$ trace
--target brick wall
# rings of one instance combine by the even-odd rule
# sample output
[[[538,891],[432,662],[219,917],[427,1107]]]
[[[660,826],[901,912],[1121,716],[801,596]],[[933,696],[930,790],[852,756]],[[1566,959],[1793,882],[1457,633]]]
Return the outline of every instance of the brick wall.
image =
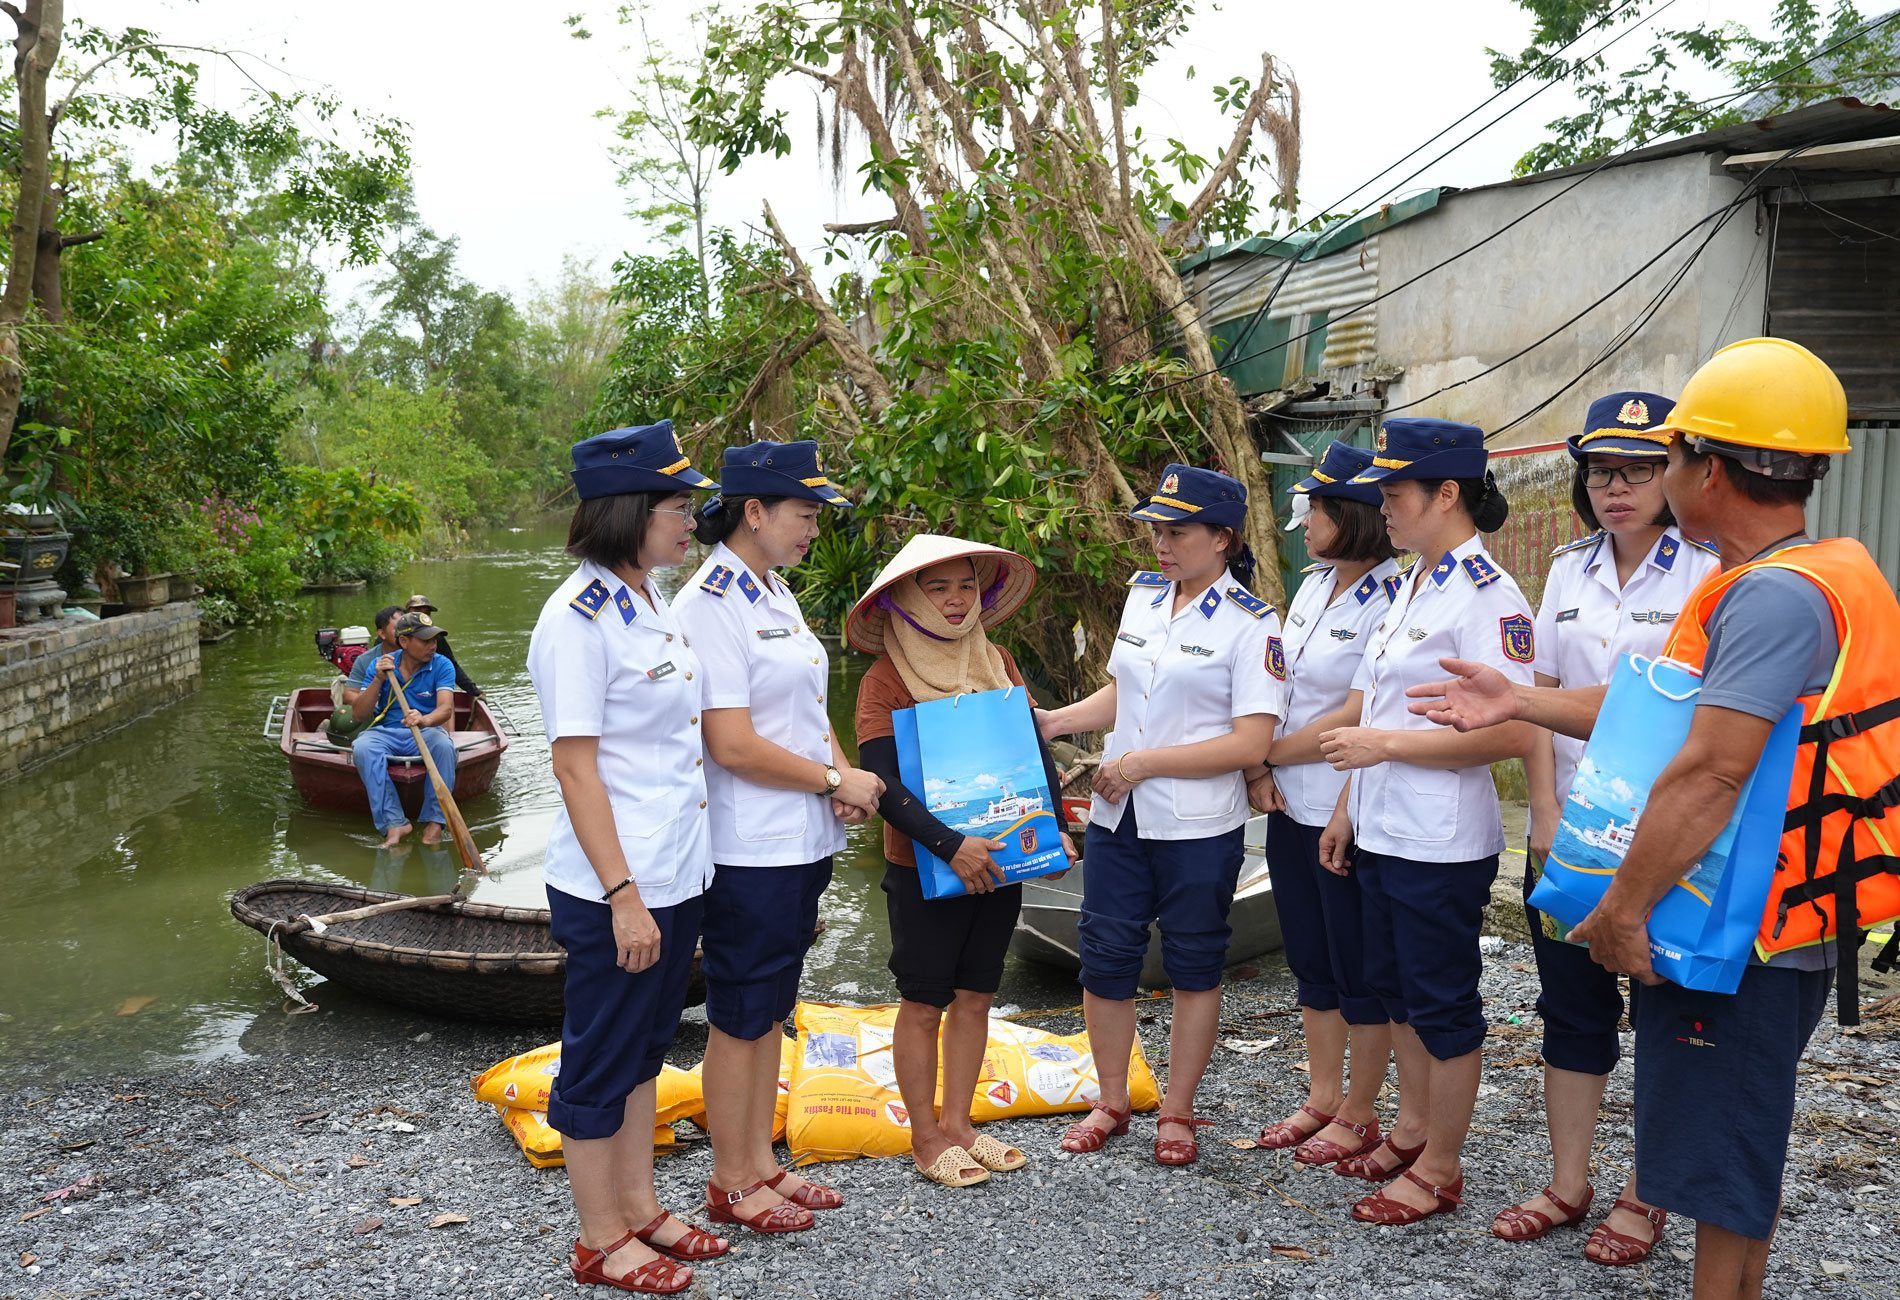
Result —
[[[0,781],[192,692],[200,678],[197,606],[181,601],[155,610],[91,622],[64,621],[8,631],[0,639]]]

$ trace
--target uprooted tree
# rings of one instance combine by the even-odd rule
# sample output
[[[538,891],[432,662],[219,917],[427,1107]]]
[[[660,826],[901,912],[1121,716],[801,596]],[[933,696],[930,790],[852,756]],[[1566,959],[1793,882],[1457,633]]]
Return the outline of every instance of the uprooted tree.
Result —
[[[922,528],[954,531],[1033,554],[1044,576],[1040,616],[1018,634],[1054,684],[1076,688],[1096,677],[1109,645],[1137,532],[1124,515],[1167,460],[1215,464],[1244,481],[1255,504],[1247,537],[1260,561],[1259,594],[1283,600],[1269,487],[1238,396],[1217,369],[1214,345],[1173,264],[1201,239],[1242,235],[1260,221],[1252,178],[1272,168],[1273,206],[1290,213],[1298,162],[1298,89],[1272,58],[1214,91],[1234,128],[1219,157],[1200,157],[1178,140],[1154,145],[1128,119],[1141,80],[1193,12],[1178,0],[1106,0],[1098,6],[1031,0],[983,8],[953,0],[835,0],[820,7],[772,2],[711,16],[704,78],[695,93],[693,130],[734,169],[748,156],[791,151],[786,111],[772,107],[791,84],[811,87],[833,184],[843,183],[847,157],[868,154],[857,175],[891,202],[889,217],[832,229],[827,257],[863,268],[827,287],[767,206],[763,224],[781,255],[756,288],[802,306],[806,323],[761,363],[737,410],[700,428],[723,436],[735,417],[780,428],[788,382],[793,422],[827,437],[845,478],[864,487],[858,515],[881,541]],[[778,419],[758,420],[755,404],[776,394]]]

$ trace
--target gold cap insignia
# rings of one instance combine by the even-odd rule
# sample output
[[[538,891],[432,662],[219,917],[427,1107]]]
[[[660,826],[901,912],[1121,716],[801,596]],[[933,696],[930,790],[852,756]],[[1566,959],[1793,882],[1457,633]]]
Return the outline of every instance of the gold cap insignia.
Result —
[[[1387,430],[1382,426],[1378,431],[1375,442],[1375,449],[1382,452],[1387,449]]]
[[[1632,425],[1647,426],[1650,420],[1646,403],[1637,399],[1632,399],[1623,405],[1617,416],[1619,422]]]
[[[1160,485],[1160,493],[1164,495],[1173,495],[1178,492],[1179,484],[1178,474],[1168,474]]]

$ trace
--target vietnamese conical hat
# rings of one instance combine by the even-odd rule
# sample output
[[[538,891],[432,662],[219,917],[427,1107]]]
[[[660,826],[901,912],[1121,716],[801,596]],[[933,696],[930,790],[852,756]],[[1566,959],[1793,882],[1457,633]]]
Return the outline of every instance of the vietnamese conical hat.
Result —
[[[852,646],[868,654],[882,654],[890,612],[877,604],[878,597],[903,578],[955,558],[973,559],[982,591],[989,597],[980,613],[980,621],[986,630],[1001,624],[1026,601],[1036,582],[1034,566],[1022,555],[997,547],[935,534],[913,535],[885,566],[846,617],[846,635]]]

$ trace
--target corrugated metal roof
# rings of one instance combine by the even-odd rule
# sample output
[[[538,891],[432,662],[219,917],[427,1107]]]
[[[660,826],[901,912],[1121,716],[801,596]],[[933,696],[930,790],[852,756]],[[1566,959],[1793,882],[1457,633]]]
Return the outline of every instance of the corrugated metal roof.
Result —
[[[1698,152],[1724,153],[1784,150],[1800,146],[1893,134],[1900,129],[1900,112],[1883,103],[1866,103],[1853,97],[1838,97],[1772,116],[1647,145],[1613,157],[1608,166],[1617,167]],[[1532,184],[1590,171],[1603,164],[1601,159],[1461,191],[1476,192],[1492,188]]]
[[[1210,263],[1241,254],[1276,258],[1301,257],[1312,260],[1327,256],[1370,238],[1382,231],[1433,209],[1442,195],[1454,191],[1431,189],[1385,205],[1348,223],[1319,232],[1303,231],[1280,237],[1256,237],[1243,241],[1210,247],[1178,261],[1175,269],[1184,276]]]
[[[1376,238],[1362,243],[1353,253],[1294,263],[1289,273],[1284,257],[1260,256],[1247,264],[1194,273],[1183,278],[1187,290],[1198,297],[1201,317],[1214,329],[1259,313],[1270,292],[1274,294],[1268,319],[1291,320],[1298,317],[1337,316],[1374,298],[1378,289],[1378,248]],[[1372,361],[1375,349],[1377,308],[1373,305],[1340,320],[1327,320],[1322,368],[1333,369]],[[1242,351],[1257,351],[1256,345],[1248,343]],[[1279,387],[1278,379],[1269,381],[1269,387]]]
[[[1900,427],[1874,424],[1850,427],[1851,452],[1836,458],[1827,476],[1820,481],[1806,511],[1809,530],[1816,536],[1845,536],[1858,538],[1873,555],[1890,583],[1900,584],[1900,521],[1890,504],[1900,497]]]

